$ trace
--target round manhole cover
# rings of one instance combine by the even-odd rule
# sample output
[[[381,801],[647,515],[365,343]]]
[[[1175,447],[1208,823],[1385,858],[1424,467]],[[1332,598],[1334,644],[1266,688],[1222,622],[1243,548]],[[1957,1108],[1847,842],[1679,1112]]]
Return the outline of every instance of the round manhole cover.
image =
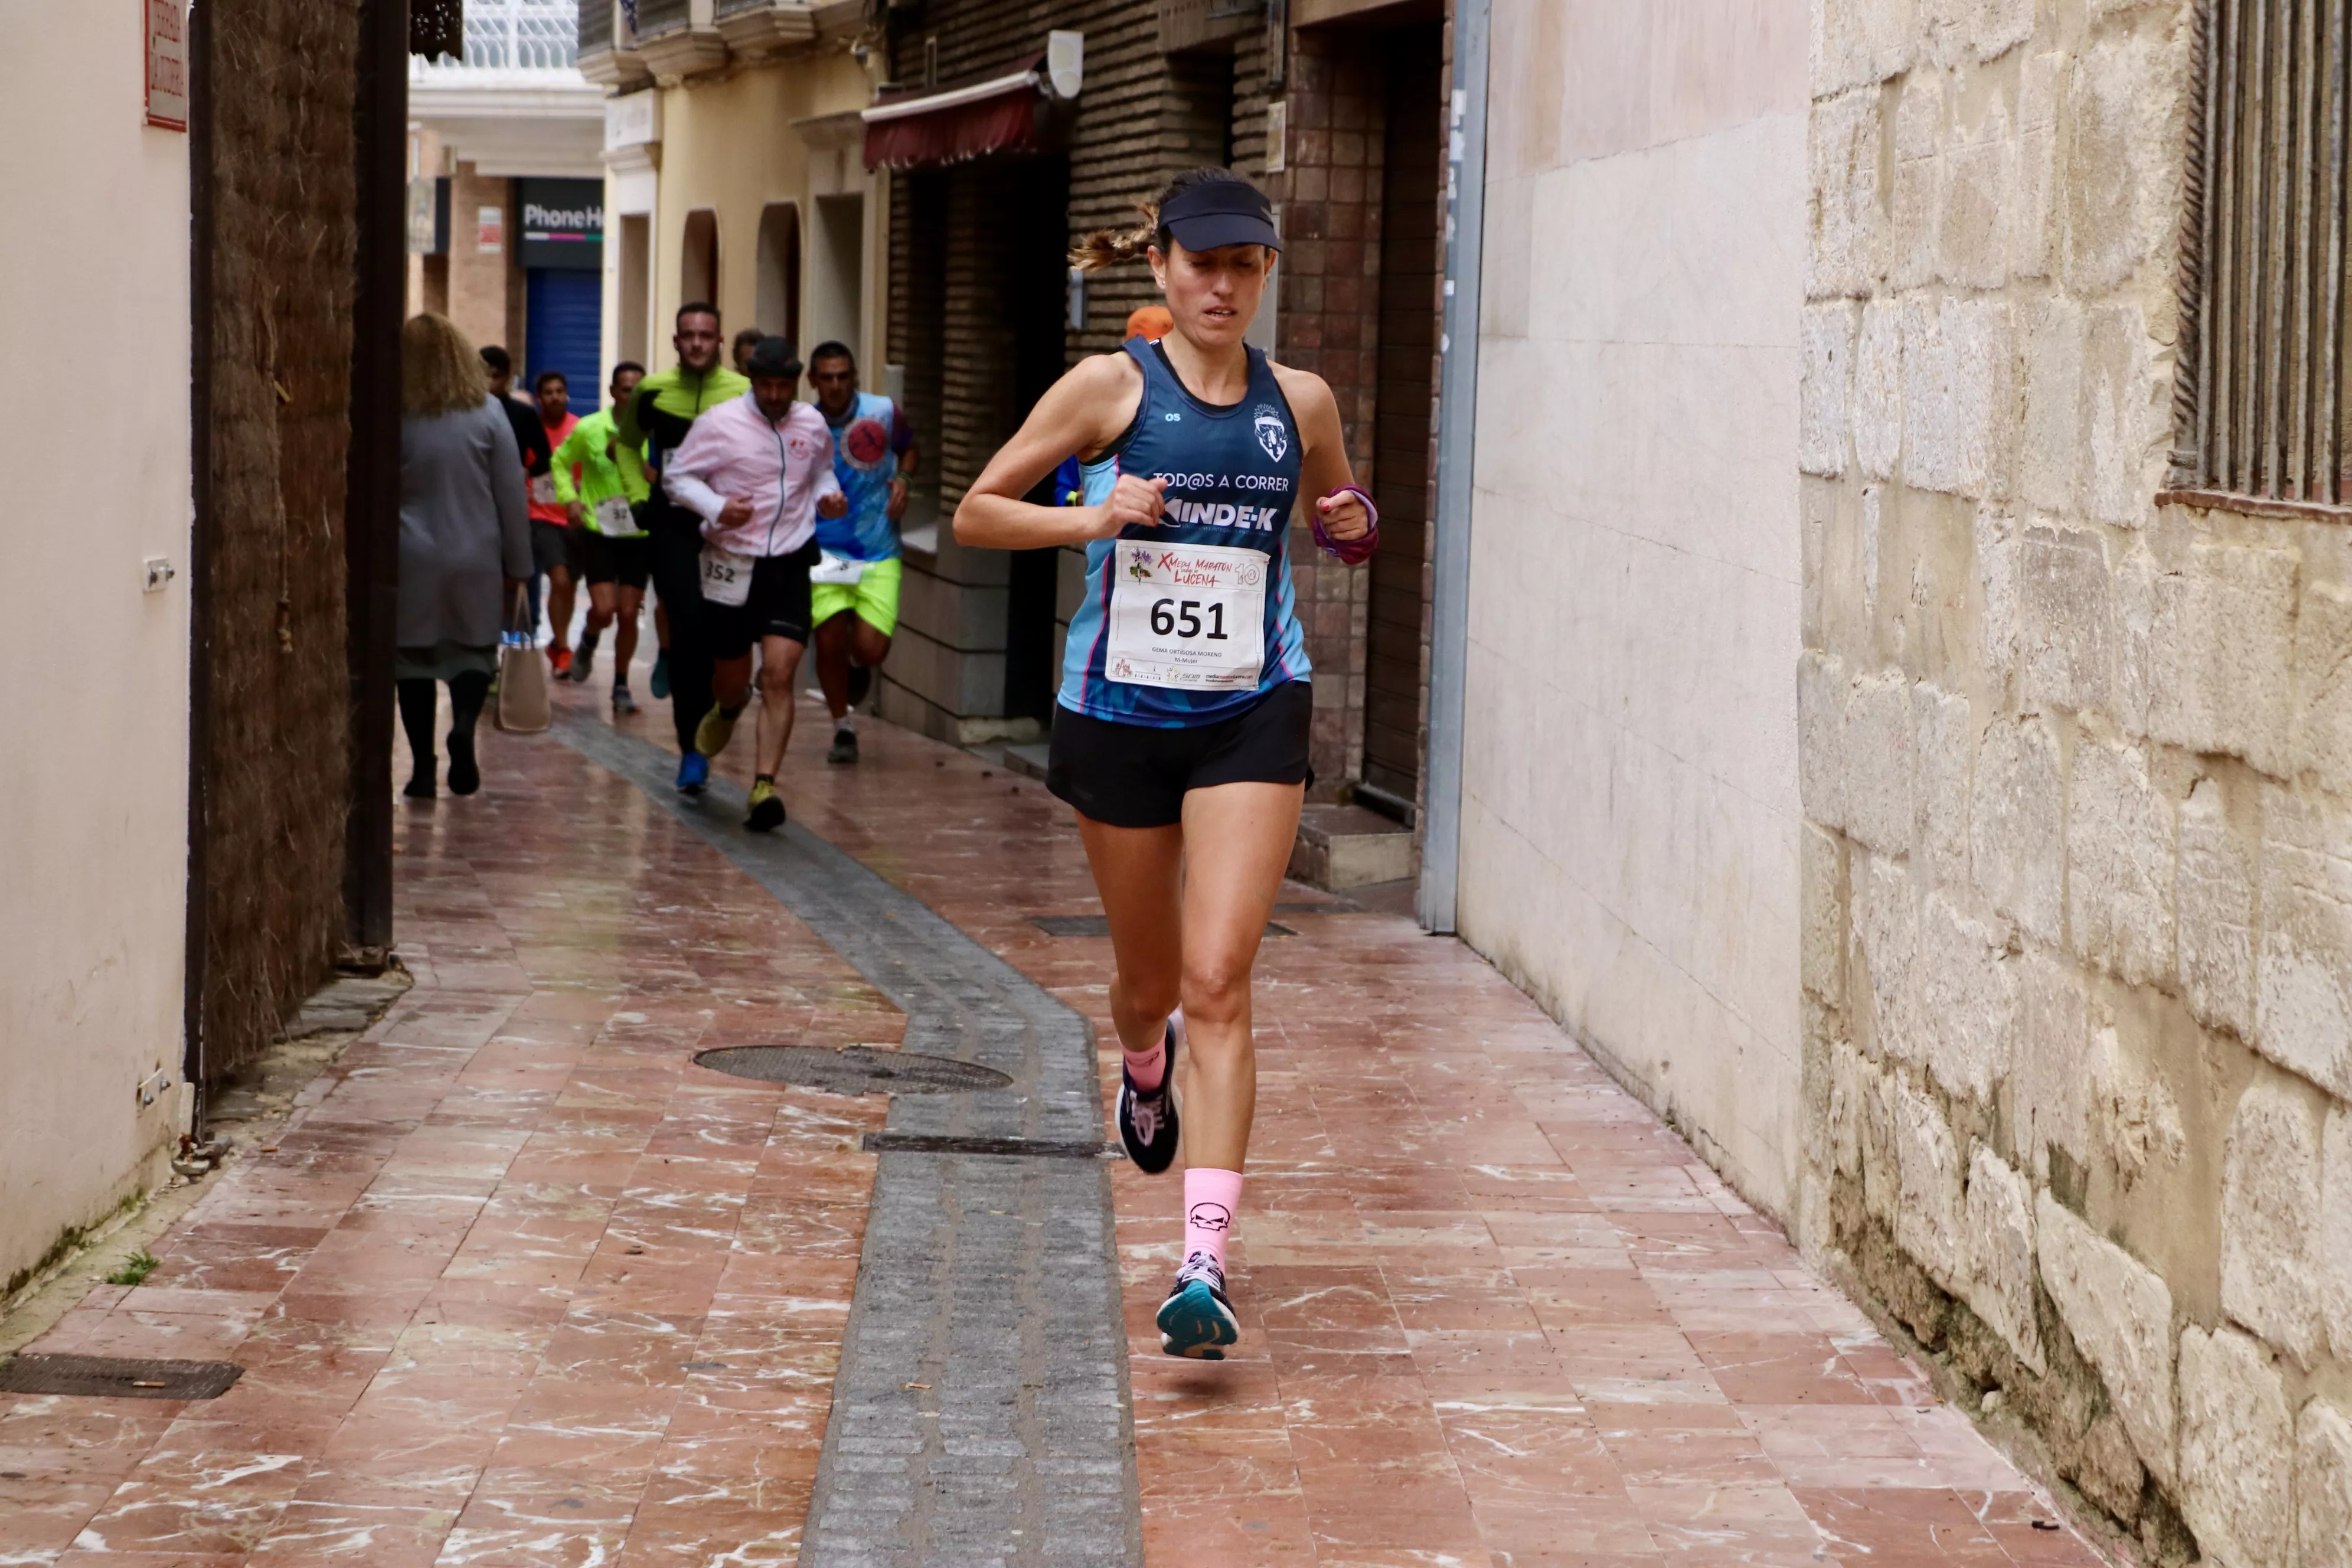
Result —
[[[807,1047],[754,1046],[705,1050],[693,1058],[698,1065],[735,1076],[854,1096],[873,1093],[910,1094],[967,1092],[1008,1087],[1013,1079],[985,1066],[919,1054],[859,1047],[838,1049]]]

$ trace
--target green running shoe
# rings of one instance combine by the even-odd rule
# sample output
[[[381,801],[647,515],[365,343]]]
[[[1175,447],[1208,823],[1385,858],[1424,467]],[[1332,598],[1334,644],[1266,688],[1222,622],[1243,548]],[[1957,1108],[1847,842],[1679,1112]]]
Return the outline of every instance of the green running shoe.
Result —
[[[715,758],[722,752],[729,743],[743,710],[740,709],[730,714],[714,703],[712,709],[699,721],[695,738],[697,752],[707,758]]]

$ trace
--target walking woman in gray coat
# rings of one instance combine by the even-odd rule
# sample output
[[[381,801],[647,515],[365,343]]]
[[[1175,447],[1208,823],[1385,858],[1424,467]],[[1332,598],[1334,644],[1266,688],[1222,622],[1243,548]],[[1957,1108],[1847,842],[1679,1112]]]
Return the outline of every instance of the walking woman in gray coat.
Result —
[[[447,683],[451,702],[448,784],[454,795],[469,795],[479,787],[473,733],[497,669],[498,645],[511,589],[529,574],[532,562],[523,467],[509,421],[489,399],[483,366],[475,347],[446,318],[427,312],[410,319],[403,329],[402,497],[395,676],[400,712],[415,763],[404,793],[414,799],[436,795],[436,681]]]

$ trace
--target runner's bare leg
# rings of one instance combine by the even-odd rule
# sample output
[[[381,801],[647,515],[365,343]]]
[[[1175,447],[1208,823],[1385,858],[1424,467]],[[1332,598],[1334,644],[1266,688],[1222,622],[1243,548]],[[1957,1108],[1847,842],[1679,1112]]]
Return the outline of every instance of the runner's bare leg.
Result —
[[[644,595],[644,589],[615,584],[614,610],[608,614],[617,620],[614,640],[616,668],[624,680],[635,654],[639,640],[639,618]]]
[[[1181,1004],[1191,1053],[1181,1060],[1185,1164],[1242,1172],[1254,1115],[1255,1080],[1250,984],[1252,968],[1296,838],[1304,786],[1243,782],[1187,793],[1181,826],[1125,830],[1080,818],[1081,830],[1111,931],[1118,969],[1112,990],[1113,1019],[1124,1047],[1139,1052],[1151,1047],[1170,1010]]]
[[[779,637],[764,637],[761,643],[761,708],[758,722],[757,773],[772,776],[779,771],[794,721],[793,681],[805,648],[803,643]]]

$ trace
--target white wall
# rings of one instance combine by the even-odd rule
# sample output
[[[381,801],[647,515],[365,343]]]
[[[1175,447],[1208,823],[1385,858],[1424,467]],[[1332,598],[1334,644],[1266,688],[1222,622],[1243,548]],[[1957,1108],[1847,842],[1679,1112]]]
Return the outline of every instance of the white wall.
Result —
[[[187,137],[144,127],[142,6],[75,0],[24,0],[10,8],[8,84],[0,93],[0,144],[16,150],[0,179],[0,362],[30,397],[16,424],[6,548],[9,591],[0,623],[0,707],[9,741],[0,751],[0,1288],[36,1260],[66,1228],[100,1217],[155,1173],[184,1112],[179,1092],[141,1110],[136,1085],[159,1066],[179,1080],[185,893],[190,526]],[[160,595],[142,592],[142,561],[168,556],[184,574]]]
[[[1792,663],[1801,647],[1798,417],[1806,202],[1807,3],[1797,0],[1496,0],[1482,309],[1459,924],[1461,931],[1683,1128],[1752,1202],[1788,1216],[1799,1171],[1798,802]]]

